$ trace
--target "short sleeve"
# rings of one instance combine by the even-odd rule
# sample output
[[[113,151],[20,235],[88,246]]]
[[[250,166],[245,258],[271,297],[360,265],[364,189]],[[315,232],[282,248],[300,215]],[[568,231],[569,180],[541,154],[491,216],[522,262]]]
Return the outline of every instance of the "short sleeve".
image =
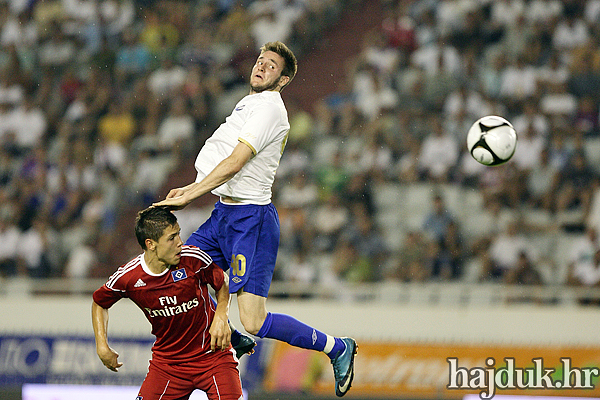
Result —
[[[274,139],[278,132],[277,128],[280,124],[281,120],[281,111],[277,105],[273,103],[264,103],[255,107],[251,112],[246,122],[242,128],[238,140],[248,145],[252,150],[255,155]]]
[[[200,270],[197,274],[200,282],[209,284],[216,291],[220,290],[224,282],[224,273],[222,269],[215,264],[211,262],[207,267]]]
[[[105,284],[93,293],[93,298],[94,302],[103,308],[108,309],[114,304],[121,299],[125,297],[125,291],[109,289]]]

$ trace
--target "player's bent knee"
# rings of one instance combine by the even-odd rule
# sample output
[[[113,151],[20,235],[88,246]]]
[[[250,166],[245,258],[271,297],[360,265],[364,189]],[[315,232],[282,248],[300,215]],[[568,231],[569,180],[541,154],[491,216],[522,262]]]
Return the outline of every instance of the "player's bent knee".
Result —
[[[264,323],[266,316],[259,315],[253,314],[246,314],[240,313],[240,320],[242,324],[247,332],[253,335],[258,335],[258,333],[262,327]]]
[[[263,325],[268,313],[265,306],[265,298],[248,293],[243,293],[241,297],[238,293],[239,314],[241,322],[247,332],[253,335],[257,335]]]
[[[243,325],[245,330],[249,333],[253,335],[257,335],[261,328],[264,322],[264,319],[261,320],[253,318],[249,318],[247,319],[241,318],[242,325]]]

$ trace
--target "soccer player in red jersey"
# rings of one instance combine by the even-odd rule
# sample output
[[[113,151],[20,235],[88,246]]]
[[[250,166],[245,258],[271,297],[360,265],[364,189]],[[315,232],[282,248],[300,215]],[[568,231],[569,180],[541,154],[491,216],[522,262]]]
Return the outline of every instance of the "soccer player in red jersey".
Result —
[[[93,294],[92,319],[98,356],[107,368],[116,372],[123,364],[118,361],[118,353],[108,345],[107,333],[109,308],[120,299],[128,297],[142,310],[152,327],[152,333],[156,336],[148,373],[139,391],[138,400],[164,400],[187,399],[196,388],[205,392],[209,400],[242,400],[242,388],[236,359],[230,341],[231,332],[228,321],[230,299],[228,278],[206,253],[196,247],[184,245],[180,237],[180,229],[175,215],[165,207],[151,207],[140,212],[136,218],[135,233],[143,253],[122,266]],[[216,291],[216,308],[210,299],[208,285]]]

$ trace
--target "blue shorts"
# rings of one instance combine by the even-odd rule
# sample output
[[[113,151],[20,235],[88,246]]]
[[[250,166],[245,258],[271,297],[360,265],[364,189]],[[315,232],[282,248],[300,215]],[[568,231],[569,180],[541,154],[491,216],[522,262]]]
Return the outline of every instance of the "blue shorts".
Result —
[[[271,203],[267,205],[236,205],[226,204],[218,201],[209,219],[204,223],[187,239],[186,244],[194,245],[208,253],[216,264],[226,271],[230,268],[229,275],[230,293],[235,293],[242,288],[247,292],[267,298],[275,266],[280,236],[279,218],[275,206]]]

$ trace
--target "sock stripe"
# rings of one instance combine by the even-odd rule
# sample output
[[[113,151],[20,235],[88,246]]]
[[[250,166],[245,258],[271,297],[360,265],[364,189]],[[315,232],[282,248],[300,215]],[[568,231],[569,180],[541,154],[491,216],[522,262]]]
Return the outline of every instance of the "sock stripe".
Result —
[[[326,335],[327,339],[325,346],[323,350],[324,353],[328,354],[333,350],[335,343],[335,338],[329,335]]]

